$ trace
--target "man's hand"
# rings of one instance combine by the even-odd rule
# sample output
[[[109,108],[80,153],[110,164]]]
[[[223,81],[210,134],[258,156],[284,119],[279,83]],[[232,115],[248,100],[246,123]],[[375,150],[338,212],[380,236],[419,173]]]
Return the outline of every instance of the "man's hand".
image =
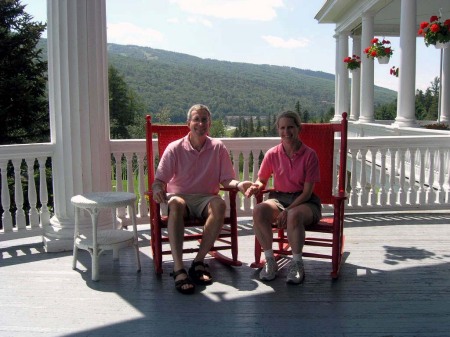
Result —
[[[159,182],[155,182],[152,187],[153,195],[153,200],[158,203],[163,203],[167,202],[167,196],[166,192],[162,183],[158,181]]]

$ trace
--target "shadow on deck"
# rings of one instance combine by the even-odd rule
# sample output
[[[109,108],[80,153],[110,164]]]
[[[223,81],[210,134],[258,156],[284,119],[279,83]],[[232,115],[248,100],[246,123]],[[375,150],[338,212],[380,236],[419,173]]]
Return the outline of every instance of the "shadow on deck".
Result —
[[[169,274],[173,264],[167,256],[162,277],[155,276],[150,253],[148,226],[140,226],[140,247],[143,271],[138,275],[135,271],[135,255],[131,248],[122,250],[119,261],[113,261],[110,251],[100,258],[100,282],[91,282],[90,255],[84,251],[79,252],[79,270],[71,270],[71,252],[46,254],[41,243],[28,239],[21,245],[7,246],[8,242],[0,242],[0,296],[2,300],[2,314],[0,318],[0,335],[9,336],[266,336],[448,336],[450,329],[450,312],[447,307],[450,300],[450,214],[410,214],[406,215],[380,215],[348,216],[346,220],[345,262],[339,280],[333,281],[329,275],[331,267],[328,260],[305,259],[306,278],[304,284],[297,286],[288,285],[283,282],[288,268],[281,268],[277,279],[269,283],[262,283],[258,278],[258,271],[251,268],[254,237],[249,219],[241,219],[239,226],[239,257],[243,263],[242,267],[227,267],[214,260],[208,260],[215,282],[209,287],[200,287],[194,296],[184,296],[176,292]],[[193,256],[188,254],[185,261],[188,267]]]

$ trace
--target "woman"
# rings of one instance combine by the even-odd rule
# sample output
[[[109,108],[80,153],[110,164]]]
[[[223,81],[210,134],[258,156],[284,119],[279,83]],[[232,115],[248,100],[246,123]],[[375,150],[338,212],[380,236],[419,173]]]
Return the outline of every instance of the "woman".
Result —
[[[271,226],[273,222],[280,228],[287,229],[287,236],[293,255],[286,282],[292,284],[300,284],[304,279],[305,275],[302,258],[302,254],[305,238],[305,227],[318,222],[321,217],[321,201],[313,192],[314,184],[320,181],[319,162],[315,151],[301,142],[299,136],[301,129],[301,122],[298,113],[287,111],[278,115],[276,122],[277,129],[281,140],[280,144],[268,150],[264,157],[259,171],[257,181],[245,191],[248,198],[264,189],[272,174],[274,178],[274,191],[269,193],[268,199],[254,207],[253,216],[255,234],[264,251],[266,262],[260,273],[260,279],[266,281],[275,280],[278,268],[272,248],[273,236]]]

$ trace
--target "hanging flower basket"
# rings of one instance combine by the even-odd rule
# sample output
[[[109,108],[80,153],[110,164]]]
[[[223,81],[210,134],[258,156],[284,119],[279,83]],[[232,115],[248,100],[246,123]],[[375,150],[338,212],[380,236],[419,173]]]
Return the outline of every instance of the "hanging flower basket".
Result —
[[[390,59],[388,56],[380,56],[382,57],[378,57],[378,63],[381,64],[388,64]]]
[[[353,57],[347,56],[349,57],[344,58],[343,62],[347,64],[346,65],[347,69],[351,71],[356,70],[357,70],[360,68],[361,62],[360,57],[356,55],[351,56]]]
[[[421,23],[418,32],[419,35],[424,37],[424,41],[426,46],[433,45],[439,49],[448,47],[450,44],[450,19],[448,19],[443,22],[441,21],[440,17],[434,15],[430,17],[430,22],[425,21]]]
[[[437,49],[444,49],[449,47],[450,46],[450,42],[440,43],[442,42],[436,42],[435,47]]]
[[[381,41],[377,38],[373,38],[371,42],[373,44],[372,45],[364,49],[364,53],[366,54],[367,58],[371,58],[373,59],[378,58],[380,64],[384,64],[388,63],[390,58],[393,54],[393,50],[391,47],[391,42],[387,40],[381,40]],[[380,62],[380,58],[387,58],[387,61],[383,59]]]

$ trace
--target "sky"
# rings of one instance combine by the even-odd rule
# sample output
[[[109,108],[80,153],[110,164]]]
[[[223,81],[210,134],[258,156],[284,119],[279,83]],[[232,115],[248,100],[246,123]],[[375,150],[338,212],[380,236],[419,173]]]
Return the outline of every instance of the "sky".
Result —
[[[107,22],[107,37],[108,43],[143,46],[192,55],[202,58],[244,63],[280,65],[335,74],[335,53],[334,24],[319,24],[314,18],[325,1],[297,0],[115,0],[106,0]],[[416,62],[416,88],[424,91],[439,74],[440,62],[440,51],[432,47],[426,47],[422,38],[418,38]],[[384,37],[391,41],[394,53],[388,65],[380,65],[375,61],[375,85],[398,91],[399,78],[390,75],[390,68],[399,64],[399,38]],[[46,0],[22,0],[22,4],[26,6],[25,11],[34,17],[35,21],[46,22]],[[351,38],[349,44],[349,55],[351,55]]]

